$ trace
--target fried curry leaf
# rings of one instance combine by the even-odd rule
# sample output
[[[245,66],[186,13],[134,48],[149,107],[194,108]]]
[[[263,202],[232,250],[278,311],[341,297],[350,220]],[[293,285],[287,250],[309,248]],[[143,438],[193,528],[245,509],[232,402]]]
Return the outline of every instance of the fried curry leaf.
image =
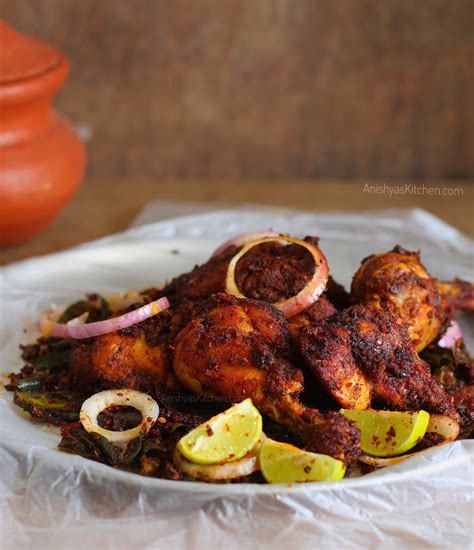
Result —
[[[72,392],[61,392],[57,391],[45,392],[29,392],[16,390],[14,397],[14,402],[20,407],[26,411],[35,418],[58,424],[66,421],[73,422],[78,420],[80,408],[84,400],[84,397]]]
[[[434,378],[438,380],[445,389],[451,389],[456,387],[459,381],[469,384],[473,384],[474,368],[474,363],[461,339],[453,349],[446,349],[433,344],[428,347],[419,356],[429,364]]]
[[[121,454],[118,448],[113,446],[105,437],[99,434],[94,432],[90,433],[85,432],[90,440],[95,444],[106,461],[111,464],[118,464],[121,460]]]
[[[81,300],[74,303],[67,307],[67,308],[60,317],[58,321],[60,323],[66,323],[71,320],[84,314],[85,313],[89,313],[87,320],[87,322],[92,322],[104,320],[110,317],[111,312],[107,301],[99,295],[90,295],[87,300]]]
[[[65,432],[59,445],[60,449],[69,452],[113,466],[132,471],[139,471],[140,467],[144,467],[143,461],[145,461],[151,476],[152,471],[155,472],[160,462],[159,457],[154,456],[147,458],[144,452],[144,443],[147,443],[142,436],[131,442],[125,450],[111,444],[106,438],[99,434],[93,432],[89,433],[81,428],[70,428]]]
[[[114,465],[114,459],[113,450],[110,456],[105,446],[100,447],[98,443],[99,438],[98,434],[93,434],[98,437],[94,437],[81,428],[75,428],[69,430],[62,438],[59,444],[59,448],[65,451],[80,455],[80,456],[97,461],[106,463],[110,465]]]
[[[39,356],[33,363],[36,371],[46,371],[53,373],[68,367],[73,349],[69,343],[69,348],[58,351],[54,348],[43,355]]]
[[[121,459],[121,464],[128,466],[132,464],[137,457],[142,453],[143,443],[144,439],[142,434],[140,437],[133,441],[128,445],[126,450]]]
[[[131,407],[123,408],[125,407],[119,407],[113,408],[111,407],[98,414],[98,423],[100,427],[116,431],[122,431],[134,428],[142,421],[142,415],[138,410]]]
[[[43,388],[46,378],[42,377],[33,377],[29,378],[23,378],[16,381],[16,389],[20,392],[28,392],[37,391]]]

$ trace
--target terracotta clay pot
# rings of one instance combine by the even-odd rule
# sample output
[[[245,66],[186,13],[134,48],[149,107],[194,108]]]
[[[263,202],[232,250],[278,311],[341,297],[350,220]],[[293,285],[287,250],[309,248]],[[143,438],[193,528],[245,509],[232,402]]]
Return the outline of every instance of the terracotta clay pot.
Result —
[[[51,100],[67,75],[68,65],[63,55],[53,47],[22,35],[0,20],[0,246],[22,242],[38,234],[50,223],[71,197],[82,179],[85,163],[84,147],[72,127],[60,116],[52,110]]]

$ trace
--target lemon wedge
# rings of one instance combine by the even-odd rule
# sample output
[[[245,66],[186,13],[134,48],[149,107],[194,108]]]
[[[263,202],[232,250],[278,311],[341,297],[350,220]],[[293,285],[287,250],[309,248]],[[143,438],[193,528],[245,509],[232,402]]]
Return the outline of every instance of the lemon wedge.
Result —
[[[361,448],[363,452],[373,456],[382,457],[388,457],[400,455],[411,449],[419,442],[426,432],[430,416],[426,411],[408,412],[365,410],[357,410],[341,409],[340,413],[357,423],[361,433]]]
[[[262,442],[259,457],[261,471],[266,480],[270,483],[289,483],[315,481],[336,481],[343,478],[346,470],[343,462],[326,455],[304,451],[290,444],[275,441],[268,438]]]
[[[243,457],[256,446],[262,434],[262,417],[249,398],[217,415],[199,426],[181,438],[177,445],[179,452],[188,460],[197,464],[213,464],[237,460]]]

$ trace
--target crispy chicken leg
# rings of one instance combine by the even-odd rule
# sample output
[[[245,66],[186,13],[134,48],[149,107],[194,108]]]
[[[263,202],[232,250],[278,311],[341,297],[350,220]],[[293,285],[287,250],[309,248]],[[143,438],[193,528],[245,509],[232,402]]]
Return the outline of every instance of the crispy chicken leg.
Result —
[[[372,399],[376,397],[401,410],[415,410],[424,409],[430,412],[449,416],[459,422],[459,417],[451,397],[447,395],[439,383],[431,377],[429,366],[418,357],[406,330],[398,325],[395,318],[390,314],[371,306],[357,305],[338,313],[316,325],[305,328],[300,337],[300,347],[303,358],[316,377],[323,385],[328,393],[332,396],[344,407],[363,409],[370,407]]]
[[[201,395],[223,397],[230,402],[237,402],[249,397],[262,412],[301,436],[308,447],[315,451],[331,455],[350,462],[357,456],[359,445],[359,432],[355,425],[336,412],[324,415],[313,409],[306,408],[297,398],[303,389],[303,376],[300,370],[294,367],[288,360],[290,350],[288,326],[282,314],[272,306],[263,302],[236,298],[221,293],[211,298],[204,308],[202,314],[190,322],[176,338],[173,364],[174,370],[181,383],[190,390]]]
[[[453,283],[441,283],[430,275],[420,261],[419,253],[407,251],[397,245],[391,252],[370,256],[363,261],[352,282],[351,294],[354,302],[371,305],[392,313],[397,319],[399,324],[406,328],[417,351],[421,351],[439,335],[452,316],[454,308],[472,309],[472,284],[457,280]]]

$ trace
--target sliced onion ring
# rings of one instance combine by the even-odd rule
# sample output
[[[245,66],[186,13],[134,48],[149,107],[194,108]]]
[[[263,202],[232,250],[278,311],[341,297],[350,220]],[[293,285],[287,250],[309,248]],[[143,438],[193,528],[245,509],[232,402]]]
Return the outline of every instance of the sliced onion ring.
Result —
[[[99,392],[87,399],[82,405],[80,413],[80,421],[87,432],[93,432],[103,436],[112,444],[123,445],[138,437],[142,433],[146,434],[155,423],[159,414],[159,407],[156,401],[147,394],[142,392],[128,389],[116,389]],[[129,406],[138,410],[142,416],[141,422],[135,427],[131,429],[123,431],[114,431],[102,428],[98,425],[97,418],[102,411],[112,405],[119,406]]]
[[[451,321],[451,322],[447,329],[443,335],[438,342],[438,346],[444,348],[449,349],[453,349],[457,341],[463,337],[462,331],[460,325],[455,321]]]
[[[173,460],[176,466],[183,472],[197,479],[210,482],[221,481],[242,477],[258,471],[260,468],[258,456],[258,452],[262,441],[266,436],[262,431],[262,435],[256,446],[246,455],[240,459],[216,464],[198,464],[188,460],[180,452],[176,446],[173,453]]]
[[[211,258],[213,258],[217,256],[231,246],[240,247],[248,243],[261,239],[265,237],[276,237],[280,235],[280,233],[271,231],[259,231],[255,232],[244,233],[239,235],[227,241],[217,248],[212,255]]]
[[[445,438],[444,444],[456,440],[459,435],[460,427],[458,423],[453,419],[447,416],[431,414],[427,429],[427,432],[432,432],[440,435]]]
[[[138,323],[159,313],[168,308],[170,304],[167,298],[164,297],[149,303],[140,308],[117,317],[115,317],[102,321],[85,324],[79,324],[77,317],[74,323],[69,323],[63,324],[52,321],[50,315],[46,314],[41,316],[38,322],[38,329],[45,335],[66,338],[82,339],[97,336],[126,328]]]
[[[426,432],[437,433],[445,438],[443,442],[439,444],[417,452],[402,455],[388,458],[380,458],[364,454],[361,454],[358,458],[359,461],[378,468],[393,465],[420,454],[428,450],[456,440],[459,434],[460,428],[458,423],[450,417],[441,415],[430,415],[430,418]]]
[[[302,240],[285,236],[279,236],[277,237],[269,237],[254,241],[245,246],[233,257],[229,264],[226,277],[226,292],[240,298],[245,298],[238,288],[235,278],[235,272],[238,261],[252,248],[261,244],[273,242],[297,244],[308,250],[314,259],[315,264],[314,273],[312,277],[305,287],[296,295],[288,299],[272,304],[283,312],[286,318],[292,317],[312,305],[319,297],[326,288],[329,272],[327,261],[323,253],[315,246]]]

